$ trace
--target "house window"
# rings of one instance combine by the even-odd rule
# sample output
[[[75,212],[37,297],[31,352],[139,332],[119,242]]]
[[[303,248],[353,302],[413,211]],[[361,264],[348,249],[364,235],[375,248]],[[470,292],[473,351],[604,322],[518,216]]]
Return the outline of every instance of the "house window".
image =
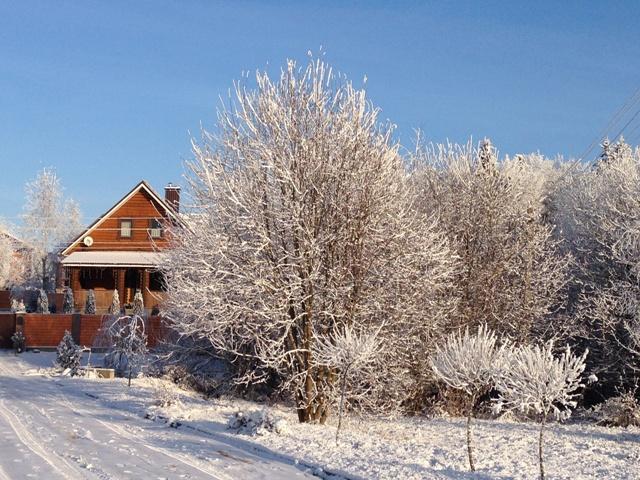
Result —
[[[161,238],[162,236],[162,226],[161,222],[157,219],[152,219],[149,223],[149,233],[150,237],[154,239]]]
[[[121,219],[120,222],[119,234],[120,238],[131,238],[132,236],[132,220],[128,219]]]

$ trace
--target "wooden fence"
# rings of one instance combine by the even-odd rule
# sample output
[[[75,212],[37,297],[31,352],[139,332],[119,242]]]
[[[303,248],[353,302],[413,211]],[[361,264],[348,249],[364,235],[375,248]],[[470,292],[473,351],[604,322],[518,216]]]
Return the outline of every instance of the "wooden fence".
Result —
[[[76,343],[82,346],[97,348],[103,348],[108,346],[101,342],[100,334],[105,324],[111,317],[104,315],[67,314],[24,314],[0,313],[0,347],[11,348],[11,337],[16,330],[21,330],[25,335],[27,348],[39,348],[46,349],[55,348],[63,338],[65,331],[70,331]],[[145,318],[145,329],[148,339],[148,346],[153,349],[166,335],[168,330],[162,317],[156,316]]]

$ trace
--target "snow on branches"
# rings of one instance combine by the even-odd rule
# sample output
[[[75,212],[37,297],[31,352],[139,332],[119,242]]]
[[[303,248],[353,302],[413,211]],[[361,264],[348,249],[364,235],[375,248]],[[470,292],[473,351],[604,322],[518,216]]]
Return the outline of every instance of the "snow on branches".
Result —
[[[456,261],[434,219],[415,210],[416,196],[408,184],[403,162],[392,139],[392,125],[378,123],[378,111],[367,99],[366,95],[320,60],[313,60],[304,68],[289,61],[277,79],[258,72],[254,91],[236,83],[229,108],[219,112],[219,134],[203,133],[202,143],[193,142],[194,158],[189,164],[188,189],[194,206],[188,228],[171,231],[174,242],[163,268],[168,287],[167,310],[178,333],[208,341],[216,351],[226,354],[236,367],[238,383],[261,382],[276,375],[280,387],[295,399],[300,420],[324,422],[329,412],[328,396],[334,380],[314,356],[314,342],[346,325],[372,331],[384,324],[381,334],[387,340],[387,360],[380,375],[388,382],[387,397],[399,404],[408,396],[425,367],[420,363],[433,344],[433,338],[456,302],[449,294]]]
[[[360,397],[365,396],[371,388],[371,384],[376,382],[376,372],[374,368],[378,366],[383,348],[383,344],[379,336],[381,326],[371,332],[357,332],[349,326],[345,326],[343,330],[334,331],[331,335],[317,338],[314,347],[314,353],[317,363],[334,369],[339,377],[340,388],[338,422],[336,433],[336,444],[339,435],[347,392],[347,387],[352,386],[352,381],[357,377],[356,385],[361,387],[365,384],[366,388],[356,388],[354,393],[360,394]]]
[[[503,363],[495,376],[495,386],[500,395],[496,401],[495,410],[515,409],[524,413],[536,413],[540,419],[540,426],[538,450],[541,480],[545,478],[543,455],[543,434],[545,425],[549,414],[560,420],[569,417],[579,395],[578,390],[584,386],[581,379],[586,366],[587,349],[581,356],[574,355],[568,345],[560,356],[554,356],[553,341],[543,345],[523,346],[512,349],[507,361]]]
[[[431,358],[431,367],[438,378],[452,388],[465,392],[468,396],[467,417],[467,446],[469,466],[471,471],[475,471],[475,465],[473,456],[471,422],[476,401],[480,395],[484,394],[491,388],[495,373],[503,363],[505,355],[509,352],[507,341],[499,347],[497,335],[484,324],[478,328],[477,333],[471,335],[468,328],[464,328],[464,333],[458,331],[447,336],[443,344],[437,346]]]
[[[532,412],[546,417],[550,414],[559,419],[568,417],[571,413],[571,409],[576,406],[576,398],[580,395],[576,392],[582,385],[581,378],[586,366],[585,362],[588,352],[586,351],[580,356],[573,355],[569,345],[559,357],[555,356],[552,341],[542,345],[516,347],[508,356],[507,361],[500,370],[495,379],[495,387],[500,393],[496,406],[498,411],[504,408],[516,409],[525,413]]]

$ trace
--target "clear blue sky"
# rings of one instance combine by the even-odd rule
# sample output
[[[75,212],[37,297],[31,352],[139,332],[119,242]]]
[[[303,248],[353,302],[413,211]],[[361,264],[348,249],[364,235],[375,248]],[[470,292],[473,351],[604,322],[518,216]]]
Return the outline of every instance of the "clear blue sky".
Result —
[[[68,194],[80,202],[86,223],[106,209],[143,177],[160,190],[168,182],[181,183],[182,161],[190,156],[189,133],[213,126],[218,99],[243,71],[266,67],[275,72],[288,57],[305,61],[306,51],[324,49],[328,61],[358,84],[366,74],[370,97],[398,127],[401,140],[409,145],[415,128],[423,129],[426,139],[462,141],[489,135],[502,153],[537,151],[550,156],[560,153],[568,157],[580,155],[605,126],[614,111],[640,86],[640,1],[483,2],[343,1],[307,2],[183,1],[54,1],[0,0],[0,215],[13,222],[22,209],[24,183],[44,166],[55,166]]]

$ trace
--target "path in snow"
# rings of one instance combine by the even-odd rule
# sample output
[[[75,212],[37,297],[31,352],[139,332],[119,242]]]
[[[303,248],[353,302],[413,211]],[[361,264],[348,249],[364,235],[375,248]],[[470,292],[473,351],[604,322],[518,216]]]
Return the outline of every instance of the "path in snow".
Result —
[[[29,479],[217,479],[290,479],[311,477],[297,468],[274,458],[265,458],[192,430],[168,428],[166,425],[145,420],[129,404],[131,398],[123,394],[121,405],[101,402],[82,388],[83,382],[62,378],[23,374],[31,367],[23,358],[6,351],[0,351],[0,480]],[[127,386],[104,383],[110,388]]]

